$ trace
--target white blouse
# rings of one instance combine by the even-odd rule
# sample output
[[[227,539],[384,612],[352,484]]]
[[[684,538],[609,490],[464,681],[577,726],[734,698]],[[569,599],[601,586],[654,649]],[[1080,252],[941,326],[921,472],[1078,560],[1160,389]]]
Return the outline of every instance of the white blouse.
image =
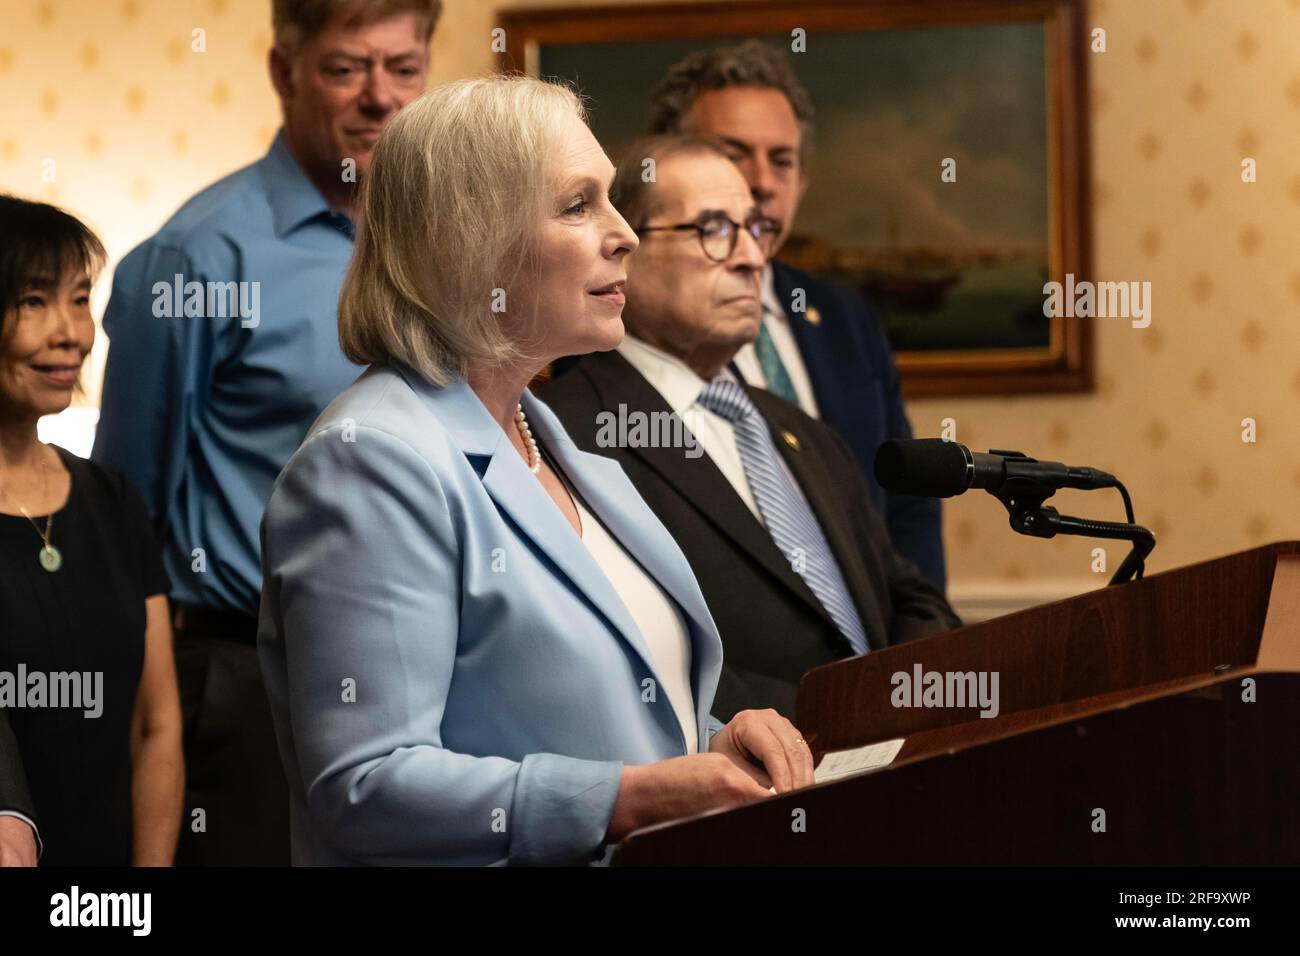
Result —
[[[678,606],[609,533],[597,518],[588,511],[575,489],[566,482],[578,511],[582,528],[581,540],[605,574],[639,629],[649,648],[654,665],[662,683],[655,693],[665,694],[672,705],[686,742],[688,754],[698,753],[698,734],[691,680],[692,653],[687,624]]]

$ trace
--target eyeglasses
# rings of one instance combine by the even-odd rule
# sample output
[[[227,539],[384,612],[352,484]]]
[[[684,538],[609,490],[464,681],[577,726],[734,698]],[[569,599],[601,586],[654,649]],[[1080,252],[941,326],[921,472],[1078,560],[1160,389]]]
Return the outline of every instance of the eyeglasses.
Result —
[[[770,257],[780,226],[776,220],[759,216],[751,217],[743,226],[724,215],[714,215],[694,222],[663,226],[646,226],[636,230],[638,234],[653,232],[675,232],[692,230],[697,232],[702,249],[706,257],[715,262],[724,262],[733,254],[742,228],[752,236],[764,257]]]

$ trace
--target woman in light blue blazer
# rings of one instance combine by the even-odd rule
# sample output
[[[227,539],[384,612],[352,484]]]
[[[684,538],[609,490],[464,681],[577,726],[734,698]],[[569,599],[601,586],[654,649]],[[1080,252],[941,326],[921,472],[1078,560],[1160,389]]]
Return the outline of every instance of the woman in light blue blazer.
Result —
[[[613,460],[580,452],[526,385],[552,358],[614,347],[621,339],[623,261],[638,241],[608,200],[613,168],[587,128],[581,106],[569,90],[522,76],[459,81],[431,91],[401,111],[380,138],[362,192],[362,224],[340,304],[340,339],[345,355],[371,367],[323,413],[276,483],[262,524],[264,579],[258,646],[291,793],[293,859],[302,864],[573,864],[605,861],[612,845],[635,828],[764,797],[812,782],[811,754],[794,726],[772,711],[745,711],[724,727],[709,715],[722,655],[719,637],[686,559]]]

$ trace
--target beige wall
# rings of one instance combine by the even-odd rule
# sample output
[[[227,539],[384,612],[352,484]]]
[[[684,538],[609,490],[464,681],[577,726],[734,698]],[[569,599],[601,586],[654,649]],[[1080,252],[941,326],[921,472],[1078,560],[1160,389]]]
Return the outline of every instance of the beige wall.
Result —
[[[1098,391],[1088,395],[923,400],[909,408],[918,435],[937,435],[943,418],[956,419],[959,439],[977,449],[1012,446],[1036,455],[1107,468],[1123,476],[1134,496],[1139,516],[1161,539],[1151,566],[1158,570],[1280,538],[1300,537],[1300,446],[1294,415],[1300,404],[1300,264],[1294,253],[1300,218],[1300,3],[1294,0],[1097,0],[1090,20],[1107,30],[1108,52],[1091,55],[1096,278],[1152,282],[1152,326],[1138,331],[1122,320],[1096,320]],[[61,203],[85,219],[105,238],[114,261],[153,231],[189,194],[262,154],[277,125],[278,111],[264,69],[269,36],[269,0],[0,0],[0,189]],[[1091,540],[1034,541],[1013,535],[997,502],[979,493],[948,503],[944,520],[953,589],[968,609],[985,600],[1019,602],[1089,589],[1105,579],[1090,571]],[[489,34],[497,2],[450,0],[434,45],[434,81],[492,69]],[[1066,493],[1056,502],[1063,511],[1119,519],[1119,495]],[[101,339],[87,379],[96,396],[105,344]],[[1241,182],[1241,160],[1248,155],[1258,162],[1258,183]],[[1248,416],[1258,420],[1258,442],[1242,443],[1240,422]],[[190,53],[191,29],[206,29],[208,52]],[[55,159],[55,181],[41,179],[45,159]],[[109,285],[97,288],[99,311]]]

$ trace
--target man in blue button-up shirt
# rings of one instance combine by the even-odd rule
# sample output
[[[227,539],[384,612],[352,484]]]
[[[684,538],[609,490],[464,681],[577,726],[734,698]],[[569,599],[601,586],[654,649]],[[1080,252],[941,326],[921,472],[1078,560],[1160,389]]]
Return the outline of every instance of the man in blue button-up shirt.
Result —
[[[426,87],[429,40],[441,10],[439,0],[338,4],[327,23],[313,19],[312,5],[273,0],[275,45],[269,60],[285,122],[265,157],[201,191],[118,266],[103,326],[111,341],[94,458],[125,473],[145,498],[157,526],[173,586],[188,776],[179,863],[288,863],[287,794],[255,656],[256,620],[261,589],[259,525],[273,482],[322,409],[361,373],[339,351],[336,315],[339,291],[352,249],[354,195],[382,126]]]

